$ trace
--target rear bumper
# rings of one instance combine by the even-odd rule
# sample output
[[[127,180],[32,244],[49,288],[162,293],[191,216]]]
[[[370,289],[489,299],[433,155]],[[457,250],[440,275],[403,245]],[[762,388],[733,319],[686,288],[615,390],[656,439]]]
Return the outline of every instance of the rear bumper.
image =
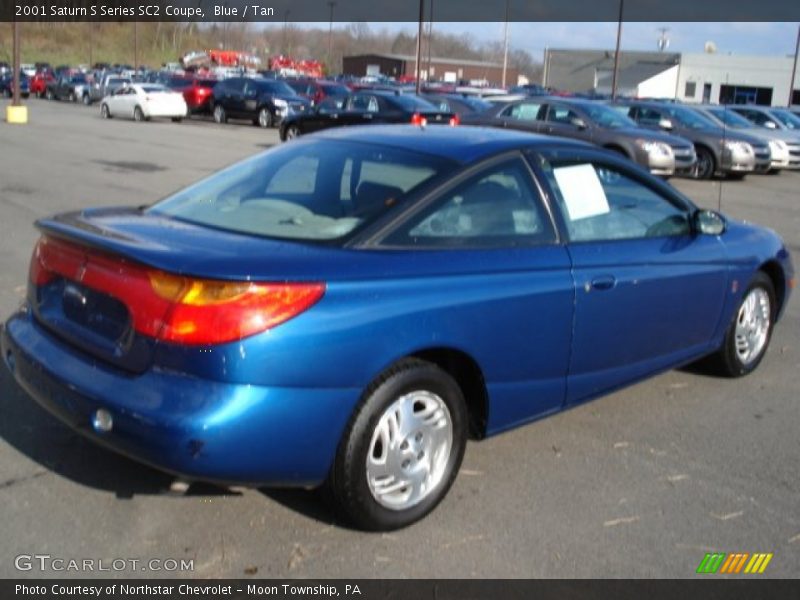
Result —
[[[334,459],[339,440],[361,392],[351,389],[283,388],[217,382],[152,369],[141,375],[133,376],[95,362],[65,345],[41,328],[28,312],[20,312],[9,319],[2,333],[0,344],[4,361],[22,388],[42,406],[74,430],[105,446],[139,461],[188,479],[250,485],[316,486],[324,481]],[[113,418],[113,428],[105,433],[95,430],[92,421],[97,409],[106,409]]]

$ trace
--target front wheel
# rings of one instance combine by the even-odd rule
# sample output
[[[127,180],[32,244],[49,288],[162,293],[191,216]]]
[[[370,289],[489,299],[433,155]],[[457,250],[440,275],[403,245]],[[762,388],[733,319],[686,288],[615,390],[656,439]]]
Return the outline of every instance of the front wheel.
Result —
[[[213,114],[213,118],[216,123],[222,124],[227,122],[227,118],[225,110],[223,106],[218,104],[214,107]]]
[[[327,484],[334,504],[349,521],[366,530],[391,530],[407,526],[428,514],[444,498],[456,476],[463,457],[467,436],[467,413],[461,389],[453,378],[434,364],[415,359],[406,359],[389,369],[370,386],[344,434]]]
[[[141,108],[142,107],[136,106],[134,110],[134,120],[138,122],[142,122],[145,120],[145,116]]]
[[[263,108],[259,110],[256,122],[257,125],[263,128],[268,128],[272,126],[273,120],[271,112],[267,108]]]
[[[77,97],[75,93],[76,92],[70,91],[68,95],[68,100],[73,103],[77,101]]]
[[[706,148],[700,147],[696,149],[697,162],[694,168],[694,175],[696,179],[705,180],[710,179],[714,174],[716,170],[716,161],[711,151]]]
[[[284,135],[286,141],[293,139],[300,136],[300,132],[297,125],[289,125],[285,131],[285,137]]]
[[[105,119],[109,119],[111,118],[111,114],[108,105],[104,102],[101,106],[101,117]]]
[[[51,101],[54,100],[54,95],[52,91],[51,90],[47,90],[46,92],[46,96],[47,100]]]
[[[83,104],[87,106],[91,105],[91,99],[90,94],[87,93],[83,94],[82,99]]]
[[[732,378],[745,375],[756,369],[766,353],[770,340],[777,310],[774,287],[769,277],[764,272],[758,272],[744,294],[726,334],[724,343],[715,357],[721,373]]]

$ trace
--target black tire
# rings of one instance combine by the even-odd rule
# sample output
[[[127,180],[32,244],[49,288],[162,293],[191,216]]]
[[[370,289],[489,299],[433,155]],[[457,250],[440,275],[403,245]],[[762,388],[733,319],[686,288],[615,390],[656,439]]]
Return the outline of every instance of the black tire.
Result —
[[[711,358],[711,365],[722,375],[729,377],[739,377],[749,374],[757,368],[767,351],[770,342],[777,311],[776,295],[771,279],[764,273],[759,271],[754,277],[750,284],[743,294],[742,299],[734,313],[722,346]],[[769,319],[766,332],[766,338],[760,351],[744,363],[737,351],[737,340],[736,329],[742,317],[742,309],[745,302],[753,290],[761,290],[766,293],[769,301]]]
[[[272,115],[268,108],[263,107],[258,111],[257,117],[254,121],[254,124],[260,127],[265,128],[270,128],[274,125],[274,120]]]
[[[47,90],[46,92],[46,96],[47,100],[51,101],[55,98],[53,93],[52,90]]]
[[[91,105],[91,97],[88,93],[84,93],[82,96],[82,103],[87,106]]]
[[[172,117],[172,122],[178,123],[182,122],[183,118],[184,117]]]
[[[111,119],[112,117],[110,110],[107,104],[103,103],[101,106],[101,117],[105,119]]]
[[[135,121],[140,122],[144,122],[146,119],[141,107],[137,106],[134,109],[133,117]]]
[[[712,152],[708,149],[699,145],[696,149],[697,162],[694,168],[694,178],[702,180],[707,180],[712,178],[717,169],[716,161]]]
[[[357,527],[367,530],[384,531],[405,527],[427,515],[445,496],[457,475],[464,453],[467,436],[467,410],[461,389],[453,378],[434,364],[416,359],[405,359],[383,373],[366,390],[341,439],[333,467],[326,485],[329,498],[342,516]],[[414,504],[402,509],[389,508],[378,502],[370,488],[367,475],[367,462],[375,434],[382,417],[394,403],[412,392],[430,394],[446,406],[452,431],[452,437],[445,465],[435,484]],[[408,448],[410,434],[402,443]],[[417,453],[418,446],[410,451]]]
[[[6,99],[7,98],[11,97],[11,92],[9,88],[5,88],[3,91],[3,95]]]
[[[70,91],[68,95],[68,100],[71,102],[77,102],[77,97],[74,91]]]
[[[219,104],[216,104],[212,112],[213,118],[216,123],[223,124],[227,122],[227,117],[226,112],[223,106]]]

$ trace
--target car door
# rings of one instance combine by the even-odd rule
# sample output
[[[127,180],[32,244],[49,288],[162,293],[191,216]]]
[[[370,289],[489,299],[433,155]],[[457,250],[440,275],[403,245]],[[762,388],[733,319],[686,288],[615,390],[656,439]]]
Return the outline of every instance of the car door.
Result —
[[[237,104],[237,113],[248,118],[255,118],[258,112],[259,105],[259,101],[262,91],[257,81],[251,80],[246,80],[244,84],[243,89]]]
[[[219,101],[222,105],[228,115],[232,117],[241,117],[243,112],[244,103],[243,92],[245,80],[240,78],[235,78],[224,82],[223,93]]]
[[[582,116],[574,108],[564,104],[554,103],[548,103],[545,108],[542,132],[551,135],[583,140],[590,141],[591,135]]]
[[[575,284],[575,322],[567,388],[567,403],[579,402],[663,369],[699,356],[711,350],[709,346],[718,329],[728,284],[725,248],[719,237],[697,234],[691,226],[691,207],[666,184],[651,179],[619,161],[588,150],[536,158],[536,166],[547,186],[568,243]]]
[[[410,260],[445,265],[459,275],[420,279],[419,298],[429,297],[435,286],[451,306],[431,318],[438,328],[449,331],[448,341],[463,349],[481,365],[491,400],[487,430],[494,433],[563,407],[572,331],[574,289],[567,250],[560,242],[549,212],[534,182],[528,165],[517,152],[494,158],[474,168],[416,210],[379,243],[386,248],[403,248]],[[359,182],[351,186],[355,212],[369,209],[369,203],[381,203],[398,192],[387,185],[379,166],[362,164],[347,170]]]

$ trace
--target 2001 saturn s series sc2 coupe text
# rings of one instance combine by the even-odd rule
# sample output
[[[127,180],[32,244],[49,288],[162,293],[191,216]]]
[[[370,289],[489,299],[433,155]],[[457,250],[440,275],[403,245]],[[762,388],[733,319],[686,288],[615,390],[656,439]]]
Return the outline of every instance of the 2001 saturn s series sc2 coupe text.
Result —
[[[76,430],[126,455],[189,479],[257,485],[327,486],[340,512],[363,529],[389,529],[407,525],[429,512],[446,494],[459,469],[468,436],[483,437],[531,421],[671,367],[712,355],[718,370],[730,376],[746,375],[760,363],[795,280],[790,256],[777,234],[699,208],[671,187],[625,159],[580,142],[484,128],[429,128],[400,125],[336,129],[287,143],[228,168],[148,208],[83,210],[38,221],[42,234],[31,260],[28,298],[3,329],[2,356],[18,382],[36,400]]]

